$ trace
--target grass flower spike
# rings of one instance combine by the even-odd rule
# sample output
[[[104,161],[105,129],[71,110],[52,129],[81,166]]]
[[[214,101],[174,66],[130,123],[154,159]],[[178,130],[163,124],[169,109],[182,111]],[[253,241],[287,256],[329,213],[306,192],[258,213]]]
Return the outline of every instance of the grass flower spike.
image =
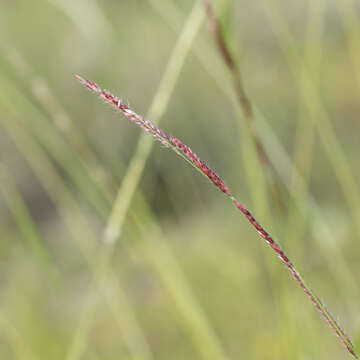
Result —
[[[147,132],[166,147],[174,151],[210,180],[216,187],[228,197],[243,214],[257,231],[262,238],[268,243],[288,269],[293,277],[310,299],[313,304],[318,310],[322,316],[340,339],[347,349],[354,357],[358,359],[354,347],[349,338],[338,324],[322,302],[304,281],[290,260],[279,245],[254,217],[231,193],[229,188],[219,176],[203,161],[186,145],[174,136],[169,136],[145,118],[137,114],[133,111],[117,97],[105,90],[103,90],[95,83],[76,75],[76,78],[91,91],[114,108],[120,111],[131,121]]]

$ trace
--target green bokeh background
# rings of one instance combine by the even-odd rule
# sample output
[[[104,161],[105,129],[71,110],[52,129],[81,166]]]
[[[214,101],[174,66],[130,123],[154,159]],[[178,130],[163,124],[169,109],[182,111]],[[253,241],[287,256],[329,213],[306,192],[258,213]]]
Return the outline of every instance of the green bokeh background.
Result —
[[[140,130],[80,86],[72,75],[79,74],[116,93],[138,113],[146,114],[157,92],[177,41],[195,3],[189,0],[75,0],[0,0],[0,359],[64,359],[68,360],[153,359],[346,359],[349,355],[277,257],[226,198],[180,158],[155,141],[111,258],[111,270],[103,272],[98,262],[99,244],[118,191],[141,137]],[[356,0],[277,1],[221,1],[215,2],[215,11],[223,24],[225,37],[241,71],[244,87],[256,111],[254,128],[271,158],[274,171],[259,166],[246,123],[233,99],[232,79],[218,52],[206,18],[187,54],[183,51],[184,67],[174,74],[176,82],[159,127],[183,140],[225,180],[235,195],[278,240],[300,272],[360,348],[360,244],[359,96],[360,76],[360,13]]]

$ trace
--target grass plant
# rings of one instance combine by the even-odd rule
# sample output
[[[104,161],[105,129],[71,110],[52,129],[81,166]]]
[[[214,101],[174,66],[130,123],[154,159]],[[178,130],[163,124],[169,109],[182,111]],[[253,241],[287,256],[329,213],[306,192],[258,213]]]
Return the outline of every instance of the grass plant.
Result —
[[[229,0],[214,1],[162,0],[106,2],[86,1],[35,0],[30,2],[0,2],[0,149],[0,226],[2,237],[0,244],[0,359],[103,360],[232,359],[243,358],[260,360],[318,358],[339,359],[344,349],[326,330],[326,325],[303,299],[302,290],[294,288],[285,266],[279,266],[273,252],[255,242],[256,234],[227,203],[231,196],[218,196],[215,188],[203,185],[209,177],[227,193],[226,186],[191,150],[178,140],[156,148],[146,126],[135,147],[137,133],[118,120],[114,111],[104,115],[103,106],[90,102],[76,84],[69,88],[71,73],[87,73],[130,97],[147,119],[193,144],[209,164],[217,164],[217,173],[226,174],[232,193],[242,194],[242,200],[291,257],[336,314],[336,323],[345,323],[358,349],[360,322],[358,315],[359,284],[358,279],[358,221],[357,112],[359,46],[356,5],[353,0],[326,2],[281,3],[275,0],[246,3]],[[170,144],[207,178],[192,176],[192,169],[179,170],[179,163],[165,151]],[[215,6],[204,27],[204,4]]]
[[[217,174],[187,146],[174,136],[169,136],[160,129],[145,118],[137,114],[118,98],[106,90],[102,90],[97,84],[76,74],[77,79],[90,90],[107,103],[124,114],[127,118],[153,137],[154,139],[158,141],[164,146],[172,150],[183,159],[211,181],[216,187],[228,197],[243,214],[260,235],[270,246],[275,252],[290,272],[295,280],[304,291],[326,321],[343,343],[349,352],[356,358],[358,358],[353,345],[351,341],[319,298],[304,281],[290,260],[279,245],[254,217],[232,194],[229,188]]]

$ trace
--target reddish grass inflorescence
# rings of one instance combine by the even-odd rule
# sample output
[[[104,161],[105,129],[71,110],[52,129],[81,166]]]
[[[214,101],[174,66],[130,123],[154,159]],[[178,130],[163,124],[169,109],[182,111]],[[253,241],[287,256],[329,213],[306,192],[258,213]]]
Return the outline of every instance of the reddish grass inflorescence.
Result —
[[[200,171],[204,175],[222,192],[233,201],[238,210],[240,210],[260,235],[270,246],[277,254],[281,260],[289,270],[296,281],[304,291],[326,321],[343,343],[349,352],[356,358],[358,358],[355,352],[354,347],[350,340],[321,301],[305,283],[297,271],[292,263],[281,248],[270,235],[255,218],[231,193],[229,188],[219,176],[203,161],[186,145],[174,136],[170,137],[148,120],[132,111],[128,106],[117,97],[106,90],[102,90],[96,83],[85,79],[76,74],[77,79],[90,90],[107,103],[117,110],[119,110],[131,121],[147,132],[166,147],[171,149],[180,155],[187,161]]]

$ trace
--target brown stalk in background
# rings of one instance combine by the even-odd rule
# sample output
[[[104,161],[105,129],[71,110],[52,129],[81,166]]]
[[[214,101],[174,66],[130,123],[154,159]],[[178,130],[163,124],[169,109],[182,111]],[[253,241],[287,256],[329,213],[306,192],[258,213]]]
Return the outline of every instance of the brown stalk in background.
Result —
[[[208,0],[204,0],[205,9],[210,22],[211,27],[219,52],[231,74],[234,88],[237,99],[243,112],[243,114],[251,135],[255,143],[259,159],[264,167],[268,168],[275,174],[270,161],[261,142],[254,129],[254,112],[253,107],[244,89],[240,71],[229,49],[223,36],[223,32],[219,21],[215,16],[211,4]]]

